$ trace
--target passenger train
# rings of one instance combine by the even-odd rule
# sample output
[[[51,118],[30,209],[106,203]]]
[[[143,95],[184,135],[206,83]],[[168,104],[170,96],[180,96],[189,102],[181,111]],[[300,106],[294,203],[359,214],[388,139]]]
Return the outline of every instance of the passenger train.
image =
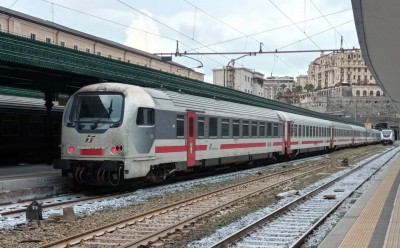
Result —
[[[381,141],[383,145],[388,145],[388,144],[392,145],[394,143],[395,137],[394,131],[390,129],[383,129],[381,132]]]
[[[51,164],[55,158],[60,158],[60,150],[59,146],[61,137],[61,123],[64,107],[55,104],[52,109],[51,122],[48,122],[49,118],[43,100],[33,98],[1,95],[0,98],[0,165],[14,165],[24,163],[46,163]]]
[[[176,172],[237,163],[273,161],[286,157],[292,158],[304,153],[315,151],[329,151],[337,148],[379,143],[380,139],[380,132],[376,130],[279,111],[158,89],[154,89],[117,83],[102,83],[87,86],[77,91],[69,100],[65,109],[62,122],[61,159],[54,161],[54,168],[61,169],[64,177],[71,173],[76,183],[90,185],[121,185],[126,179],[145,178],[154,182],[160,182]]]

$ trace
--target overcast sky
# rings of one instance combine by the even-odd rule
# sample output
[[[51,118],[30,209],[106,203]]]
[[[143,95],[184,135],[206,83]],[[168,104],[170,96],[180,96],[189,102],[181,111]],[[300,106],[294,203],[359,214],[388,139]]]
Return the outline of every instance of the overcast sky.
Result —
[[[152,53],[175,53],[177,40],[179,44],[179,52],[258,52],[261,42],[263,51],[306,50],[339,49],[341,36],[343,36],[343,48],[359,47],[350,0],[253,0],[249,1],[239,0],[120,0],[1,0],[0,5],[23,13],[54,22],[61,25]],[[248,68],[267,75],[296,77],[301,74],[306,74],[309,63],[319,56],[318,53],[268,54],[246,57],[236,60],[235,66]],[[201,64],[195,60],[201,60],[204,67],[194,69],[205,74],[206,82],[212,82],[212,69],[221,68],[242,55],[193,55],[191,59],[183,57],[173,57],[174,61],[189,67],[196,67]]]

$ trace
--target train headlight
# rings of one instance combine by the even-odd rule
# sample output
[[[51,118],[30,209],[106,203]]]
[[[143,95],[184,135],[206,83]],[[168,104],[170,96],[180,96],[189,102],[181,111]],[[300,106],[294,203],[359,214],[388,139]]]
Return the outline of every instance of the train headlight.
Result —
[[[122,154],[123,150],[123,148],[122,144],[119,144],[114,147],[112,147],[111,146],[110,151],[113,155],[116,155],[118,152],[118,154]]]
[[[75,147],[73,146],[69,146],[68,148],[68,152],[71,154],[73,154],[75,151]]]
[[[114,156],[117,152],[117,151],[116,147],[111,147],[111,152]]]

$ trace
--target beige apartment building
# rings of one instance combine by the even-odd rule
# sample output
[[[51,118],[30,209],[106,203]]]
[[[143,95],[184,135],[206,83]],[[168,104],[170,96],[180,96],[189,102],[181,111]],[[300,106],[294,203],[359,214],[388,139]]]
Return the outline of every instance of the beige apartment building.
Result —
[[[360,51],[340,51],[327,54],[321,53],[322,55],[309,64],[307,75],[307,84],[313,84],[315,89],[322,89],[343,84],[350,85],[364,85],[377,84],[367,67]]]
[[[94,36],[47,21],[12,10],[0,6],[0,31],[37,40],[40,41],[101,56],[134,64],[151,68],[165,72],[202,81],[204,81],[204,74],[194,71],[194,70],[173,62],[169,59],[165,60],[158,56],[136,49],[108,40]]]
[[[259,96],[264,97],[264,90],[263,85],[265,80],[263,74],[247,68],[226,67],[222,69],[213,69],[213,84],[233,89],[255,95]]]

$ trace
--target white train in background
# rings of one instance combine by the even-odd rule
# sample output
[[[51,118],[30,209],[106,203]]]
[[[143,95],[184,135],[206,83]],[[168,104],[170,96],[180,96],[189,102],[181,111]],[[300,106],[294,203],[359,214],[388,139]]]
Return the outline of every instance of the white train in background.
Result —
[[[395,135],[393,130],[389,129],[384,129],[382,130],[381,131],[381,140],[382,144],[387,145],[392,145],[394,143],[395,139]]]
[[[61,159],[55,161],[54,168],[61,169],[64,176],[71,173],[76,183],[94,185],[120,185],[128,179],[145,178],[151,181],[159,182],[179,171],[187,171],[212,166],[217,167],[232,164],[271,162],[285,158],[294,158],[300,154],[318,151],[330,151],[340,147],[353,147],[381,142],[380,131],[338,122],[330,121],[264,108],[190,95],[158,89],[153,89],[118,83],[101,83],[87,86],[77,91],[69,100],[65,108],[62,123]]]

